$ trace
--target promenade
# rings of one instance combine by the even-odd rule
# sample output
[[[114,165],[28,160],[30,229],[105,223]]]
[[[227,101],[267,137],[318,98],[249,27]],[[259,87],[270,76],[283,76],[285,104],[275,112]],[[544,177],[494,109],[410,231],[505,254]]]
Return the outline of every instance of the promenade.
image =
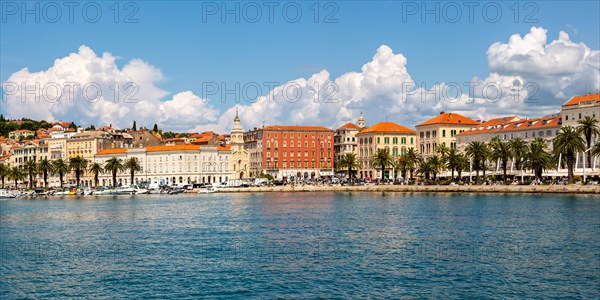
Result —
[[[318,192],[323,191],[346,192],[440,192],[463,193],[545,193],[568,194],[600,194],[600,185],[589,185],[585,186],[577,185],[535,185],[537,186],[501,185],[484,186],[482,185],[459,185],[455,186],[443,185],[428,185],[424,186],[408,185],[377,185],[355,186],[320,186],[306,185],[293,187],[289,186],[256,187],[242,188],[232,188],[220,189],[218,193],[230,193],[283,192]]]

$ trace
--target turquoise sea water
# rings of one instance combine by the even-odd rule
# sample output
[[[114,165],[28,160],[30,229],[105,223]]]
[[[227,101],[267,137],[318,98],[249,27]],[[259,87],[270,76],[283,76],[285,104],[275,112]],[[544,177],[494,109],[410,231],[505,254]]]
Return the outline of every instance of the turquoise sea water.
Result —
[[[544,298],[564,297],[600,298],[600,199],[596,196],[445,194],[363,193],[322,193],[217,194],[164,196],[154,195],[38,200],[17,199],[0,201],[0,299],[38,298],[124,298],[131,299],[154,298],[257,298],[264,299],[287,298]]]

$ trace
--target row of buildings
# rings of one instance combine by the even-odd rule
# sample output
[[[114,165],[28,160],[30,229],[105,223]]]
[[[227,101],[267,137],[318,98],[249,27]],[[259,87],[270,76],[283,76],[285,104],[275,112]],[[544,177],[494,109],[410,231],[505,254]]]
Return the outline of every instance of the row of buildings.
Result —
[[[124,160],[133,157],[139,158],[143,170],[136,173],[133,183],[125,170],[118,175],[119,185],[143,182],[161,184],[220,182],[236,179],[257,177],[261,174],[268,174],[278,179],[292,181],[330,177],[336,175],[336,163],[347,153],[356,153],[360,167],[357,174],[359,178],[381,178],[381,169],[372,167],[372,159],[378,149],[386,149],[395,158],[412,148],[425,157],[435,155],[440,145],[463,150],[470,141],[489,142],[494,136],[504,140],[519,138],[530,141],[538,137],[544,138],[551,149],[553,139],[564,125],[577,126],[577,121],[587,116],[600,119],[600,94],[591,94],[570,98],[563,106],[559,114],[536,118],[523,118],[516,116],[508,116],[485,121],[475,120],[456,113],[445,112],[417,125],[413,129],[391,122],[381,122],[368,126],[363,115],[354,123],[345,124],[335,130],[319,126],[265,126],[244,131],[237,113],[230,134],[220,134],[205,132],[177,138],[163,139],[159,134],[146,129],[119,131],[107,125],[93,131],[67,129],[61,121],[45,132],[11,132],[8,139],[0,139],[1,154],[0,163],[19,166],[30,160],[69,158],[82,155],[89,163],[96,162],[102,164],[114,156]],[[112,175],[103,173],[100,178],[100,185],[112,185]],[[83,185],[94,185],[91,174],[86,173],[82,179]],[[49,185],[54,186],[59,185],[57,177],[52,176]],[[36,177],[36,185],[43,185],[40,175]],[[390,178],[391,168],[385,170],[384,176]],[[30,139],[32,135],[43,138]],[[68,180],[73,181],[72,175]]]

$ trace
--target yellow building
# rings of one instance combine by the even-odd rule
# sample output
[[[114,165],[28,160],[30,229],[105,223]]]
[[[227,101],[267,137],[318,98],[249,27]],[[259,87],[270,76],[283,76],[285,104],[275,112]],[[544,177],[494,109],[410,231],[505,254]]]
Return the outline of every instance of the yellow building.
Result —
[[[582,119],[587,116],[590,116],[596,119],[600,120],[600,93],[592,94],[574,97],[562,105],[562,109],[561,113],[563,126],[570,126],[574,127],[578,126],[577,121]]]
[[[456,135],[470,129],[471,127],[479,125],[480,123],[467,117],[454,113],[450,113],[442,112],[437,116],[420,124],[416,125],[416,130],[418,134],[418,150],[424,157],[433,156],[436,152],[439,145],[444,145],[449,148],[456,148],[457,143],[456,139]]]
[[[381,178],[381,168],[374,168],[372,165],[373,157],[376,153],[378,149],[386,149],[394,158],[408,151],[408,149],[416,147],[417,138],[416,131],[392,122],[381,122],[362,130],[356,134],[358,141],[358,158],[361,168],[358,173],[360,178],[371,179]],[[384,178],[389,178],[393,168],[389,167],[385,169]]]

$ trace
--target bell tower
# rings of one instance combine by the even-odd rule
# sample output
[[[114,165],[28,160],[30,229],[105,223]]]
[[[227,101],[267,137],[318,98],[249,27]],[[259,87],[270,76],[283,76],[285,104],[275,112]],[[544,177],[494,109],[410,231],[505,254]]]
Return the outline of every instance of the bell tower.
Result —
[[[238,113],[238,109],[236,107],[236,115],[234,119],[234,123],[233,127],[231,131],[231,144],[234,146],[240,146],[243,148],[244,143],[243,136],[244,131],[243,130]]]
[[[361,128],[365,128],[365,120],[362,114],[362,111],[361,114],[358,120],[358,126]]]

